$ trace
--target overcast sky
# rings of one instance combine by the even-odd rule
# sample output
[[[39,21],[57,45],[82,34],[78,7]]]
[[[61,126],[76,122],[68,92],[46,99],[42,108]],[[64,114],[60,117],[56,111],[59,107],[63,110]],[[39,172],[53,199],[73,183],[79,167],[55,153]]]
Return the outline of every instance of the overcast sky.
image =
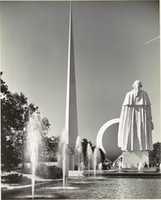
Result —
[[[78,115],[78,122],[79,136],[86,137],[94,142],[99,128],[108,120],[119,117],[123,100],[127,91],[131,90],[131,86],[134,80],[138,79],[142,80],[145,89],[148,93],[151,100],[154,125],[153,141],[161,141],[160,128],[160,116],[159,111],[160,101],[159,97],[160,93],[159,80],[160,82],[159,55],[159,12],[158,3],[153,1],[138,1],[126,2],[73,2],[72,8],[73,14],[74,43],[77,93]],[[66,89],[67,67],[68,24],[68,15],[69,7],[67,2],[0,2],[0,14],[2,18],[1,23],[2,55],[1,66],[4,72],[3,78],[8,84],[11,91],[19,92],[22,91],[29,99],[29,101],[34,103],[39,106],[42,115],[47,117],[52,125],[50,132],[51,135],[59,135],[63,129],[65,118],[65,103]]]

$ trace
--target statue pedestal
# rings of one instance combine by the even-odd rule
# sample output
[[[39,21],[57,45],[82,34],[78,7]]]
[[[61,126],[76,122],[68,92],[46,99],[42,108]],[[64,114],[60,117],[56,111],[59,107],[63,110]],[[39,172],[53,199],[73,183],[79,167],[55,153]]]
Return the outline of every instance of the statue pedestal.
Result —
[[[143,168],[145,164],[149,165],[149,155],[148,151],[133,151],[131,152],[123,152],[122,155],[122,168],[136,168],[141,167]]]

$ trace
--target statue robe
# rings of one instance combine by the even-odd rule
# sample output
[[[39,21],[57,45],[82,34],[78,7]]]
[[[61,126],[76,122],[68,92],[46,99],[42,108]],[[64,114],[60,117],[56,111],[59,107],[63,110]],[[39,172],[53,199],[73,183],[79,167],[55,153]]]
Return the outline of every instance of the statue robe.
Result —
[[[146,92],[142,90],[140,91],[138,96],[136,95],[134,89],[126,94],[125,99],[123,103],[121,112],[120,119],[118,134],[118,145],[121,149],[123,151],[141,151],[152,150],[152,121],[151,108],[151,104],[148,96]]]

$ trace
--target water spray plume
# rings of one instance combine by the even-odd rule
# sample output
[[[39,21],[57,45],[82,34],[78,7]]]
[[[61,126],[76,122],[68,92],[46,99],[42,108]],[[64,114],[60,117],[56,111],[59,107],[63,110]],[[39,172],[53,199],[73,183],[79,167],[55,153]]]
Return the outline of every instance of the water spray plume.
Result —
[[[77,136],[77,138],[75,148],[76,153],[78,161],[78,171],[82,170],[81,169],[81,161],[82,149],[82,145],[80,136]]]
[[[94,156],[93,154],[94,158],[93,160],[94,164],[94,174],[96,177],[97,167],[97,163],[101,161],[101,155],[100,150],[97,146],[94,151]]]
[[[88,169],[89,171],[91,167],[90,164],[92,157],[93,152],[92,151],[91,146],[88,142],[87,148],[87,152],[88,162]]]
[[[35,176],[36,170],[38,163],[38,155],[39,147],[41,140],[42,129],[40,113],[38,112],[34,112],[33,114],[29,116],[29,120],[27,128],[27,144],[29,156],[30,157],[32,176],[32,198],[34,198],[35,188]]]

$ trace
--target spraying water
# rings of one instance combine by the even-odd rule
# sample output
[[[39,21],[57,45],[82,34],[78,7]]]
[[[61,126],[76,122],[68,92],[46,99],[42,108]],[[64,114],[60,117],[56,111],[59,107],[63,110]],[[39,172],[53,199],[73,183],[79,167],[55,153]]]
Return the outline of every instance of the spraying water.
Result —
[[[138,168],[138,172],[141,172],[143,169],[143,164],[140,162],[139,161]]]
[[[58,162],[59,167],[62,167],[63,179],[63,189],[67,184],[68,168],[68,154],[67,150],[68,152],[67,136],[66,136],[67,134],[65,128],[62,133],[60,138],[59,149],[59,155]]]
[[[102,170],[102,163],[101,161],[98,165],[98,168],[101,172]]]
[[[82,149],[82,145],[80,136],[78,136],[76,142],[75,149],[77,157],[78,169],[78,171],[81,171],[81,167],[82,169],[81,165],[81,161]]]
[[[37,111],[30,116],[28,125],[27,130],[27,145],[30,159],[32,171],[32,198],[34,198],[35,188],[35,174],[38,163],[38,156],[39,146],[41,139],[41,135],[42,129],[40,113]]]
[[[97,168],[97,164],[101,159],[101,155],[100,151],[98,147],[96,147],[94,151],[94,156],[93,154],[94,158],[93,160],[94,164],[94,176],[96,176]]]
[[[88,170],[92,169],[91,168],[90,162],[91,162],[93,152],[92,151],[90,144],[88,143],[87,147],[87,151],[88,165]]]
[[[161,164],[160,162],[159,167],[160,173],[161,171]]]
[[[63,147],[63,163],[62,167],[63,171],[63,187],[65,187],[67,183],[67,165],[66,167],[67,161],[67,156],[66,149],[67,151],[67,146],[64,142]]]
[[[118,164],[119,172],[121,172],[122,168],[122,160],[119,160]]]

